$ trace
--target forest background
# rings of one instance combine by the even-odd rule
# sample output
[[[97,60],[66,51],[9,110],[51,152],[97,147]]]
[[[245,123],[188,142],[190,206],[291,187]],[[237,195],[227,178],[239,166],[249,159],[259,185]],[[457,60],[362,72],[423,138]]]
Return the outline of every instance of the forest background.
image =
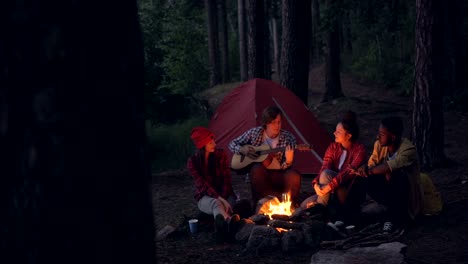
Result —
[[[340,109],[350,108],[368,114],[358,121],[368,121],[360,127],[368,130],[368,145],[381,116],[398,113],[405,117],[407,133],[416,144],[422,164],[431,174],[444,199],[444,209],[441,214],[407,232],[403,242],[409,243],[408,256],[416,263],[467,262],[467,163],[466,148],[467,114],[467,0],[442,1],[428,0],[404,1],[298,0],[266,1],[109,0],[97,1],[75,0],[0,0],[0,176],[0,210],[0,263],[86,263],[90,261],[105,263],[154,263],[156,257],[166,263],[206,263],[214,259],[217,263],[228,263],[238,256],[239,244],[213,251],[209,239],[206,244],[195,243],[185,231],[185,238],[154,242],[155,232],[167,222],[180,217],[185,210],[193,212],[197,210],[191,195],[191,177],[183,171],[187,158],[194,150],[188,135],[194,125],[206,125],[214,108],[225,93],[241,82],[256,77],[274,80],[293,91],[322,121],[329,116],[326,128],[331,133]],[[277,263],[280,257],[287,263],[306,262],[312,252],[304,252],[300,259],[280,254],[258,260],[255,256],[239,256],[247,261]],[[237,184],[248,190],[245,182],[236,177]]]
[[[374,0],[362,1],[345,0],[335,1],[316,0],[302,1],[280,1],[276,0],[254,1],[193,1],[139,0],[139,10],[144,39],[146,78],[145,82],[147,129],[150,138],[153,169],[159,171],[181,168],[193,150],[188,134],[193,125],[206,125],[216,104],[209,104],[207,100],[215,94],[225,93],[241,82],[256,77],[274,80],[290,89],[309,106],[313,108],[308,91],[318,84],[309,81],[309,70],[318,65],[324,65],[325,92],[319,101],[326,102],[344,96],[341,85],[340,73],[348,73],[361,83],[373,84],[383,89],[393,90],[399,95],[413,98],[412,128],[410,135],[418,148],[422,163],[427,168],[447,163],[443,150],[444,140],[442,111],[448,109],[467,110],[467,73],[468,30],[467,1],[453,1],[443,4],[436,1],[378,1]]]

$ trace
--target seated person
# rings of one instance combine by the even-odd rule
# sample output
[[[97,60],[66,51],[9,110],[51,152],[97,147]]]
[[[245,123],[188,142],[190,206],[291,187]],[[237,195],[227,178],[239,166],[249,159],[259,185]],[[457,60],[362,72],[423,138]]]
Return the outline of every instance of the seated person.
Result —
[[[298,171],[291,169],[294,157],[294,149],[296,141],[293,135],[289,132],[282,129],[282,120],[283,114],[279,108],[275,106],[265,108],[262,114],[262,126],[255,127],[248,130],[238,137],[230,142],[229,148],[233,153],[242,155],[255,161],[258,156],[254,147],[265,145],[272,149],[279,148],[285,149],[282,151],[274,152],[269,154],[268,158],[259,163],[255,162],[250,165],[250,173],[253,203],[255,208],[258,201],[262,198],[268,195],[272,195],[281,200],[283,192],[289,192],[291,196],[292,205],[297,207],[297,199],[299,194],[301,183],[301,176]]]
[[[420,181],[420,169],[417,152],[415,146],[407,139],[402,137],[403,127],[403,123],[401,119],[397,117],[389,117],[382,120],[379,129],[377,140],[374,145],[373,152],[367,164],[358,169],[358,173],[362,176],[367,177],[367,191],[370,197],[387,208],[386,214],[384,218],[385,222],[383,226],[384,231],[390,231],[398,227],[404,228],[408,221],[414,219],[421,209],[423,196]]]
[[[357,142],[359,135],[359,128],[356,121],[356,113],[349,111],[337,125],[334,134],[336,141],[330,144],[325,153],[323,160],[323,164],[318,175],[312,182],[316,194],[304,200],[301,204],[301,209],[306,209],[318,203],[327,206],[332,193],[334,193],[340,207],[343,216],[353,217],[360,212],[359,207],[365,198],[365,190],[362,180],[354,173],[356,169],[363,165],[367,159],[366,151],[364,145]]]
[[[234,230],[238,221],[240,220],[239,215],[233,213],[232,209],[236,200],[236,196],[233,190],[232,184],[231,173],[225,151],[221,149],[215,148],[216,146],[213,133],[204,127],[194,127],[191,132],[191,137],[197,149],[194,155],[188,159],[187,167],[194,180],[195,188],[195,193],[194,197],[200,210],[206,214],[213,215],[215,219],[216,239],[219,243],[224,241],[227,230],[229,235],[233,235]]]

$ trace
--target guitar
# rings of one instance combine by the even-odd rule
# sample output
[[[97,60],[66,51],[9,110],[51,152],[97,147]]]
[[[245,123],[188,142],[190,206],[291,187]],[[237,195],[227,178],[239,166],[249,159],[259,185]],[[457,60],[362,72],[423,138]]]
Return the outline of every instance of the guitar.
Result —
[[[271,149],[269,145],[265,144],[257,147],[251,145],[255,150],[258,156],[255,160],[251,158],[242,154],[234,154],[231,161],[231,168],[236,170],[244,168],[252,163],[257,162],[261,162],[265,161],[268,157],[270,153],[274,153],[284,151],[287,147],[280,147]],[[297,144],[293,150],[307,151],[311,149],[310,145],[306,144]]]

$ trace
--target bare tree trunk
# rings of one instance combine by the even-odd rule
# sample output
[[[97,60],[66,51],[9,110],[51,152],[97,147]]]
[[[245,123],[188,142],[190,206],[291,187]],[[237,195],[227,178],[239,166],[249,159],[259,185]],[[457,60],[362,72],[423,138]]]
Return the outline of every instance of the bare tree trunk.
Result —
[[[239,42],[239,46],[240,68],[240,77],[241,81],[246,81],[248,78],[247,67],[248,69],[247,62],[247,52],[246,45],[247,47],[246,32],[246,26],[244,22],[246,21],[246,14],[244,2],[246,0],[239,0],[237,1],[238,5],[238,20]]]
[[[343,39],[345,51],[349,54],[353,53],[352,52],[352,36],[351,27],[350,10],[345,10],[343,16]]]
[[[207,14],[207,20],[208,42],[209,66],[210,77],[209,78],[209,83],[210,87],[214,87],[216,85],[220,83],[219,51],[218,30],[217,13],[217,9],[216,0],[205,0],[205,6]]]
[[[302,0],[293,1],[287,0],[283,0],[282,5],[282,26],[283,38],[281,60],[281,84],[290,89],[307,105],[308,103],[308,84],[309,62],[309,38],[311,18],[310,17],[310,1]]]
[[[266,79],[270,79],[271,80],[272,71],[271,54],[271,34],[269,28],[269,21],[272,16],[271,4],[271,0],[264,0],[264,15],[263,24],[264,30],[263,34],[264,60],[264,75]]]
[[[277,77],[271,79],[275,79],[279,80],[280,72],[280,65],[279,67],[280,59],[280,35],[278,31],[278,15],[281,11],[279,9],[278,5],[278,0],[274,0],[273,2],[272,9],[272,15],[270,20],[270,31],[272,32],[273,50],[273,60],[272,62],[274,70],[274,75]]]
[[[320,61],[320,57],[322,45],[320,25],[320,13],[319,0],[312,0],[311,9],[312,7],[311,16],[312,21],[311,32],[312,32],[311,37],[312,56],[311,64],[315,61]]]
[[[221,65],[222,77],[221,79],[222,83],[227,83],[230,79],[229,63],[228,34],[226,8],[226,2],[223,0],[218,0],[219,21],[220,33],[220,45],[221,61]]]
[[[248,41],[248,79],[259,78],[265,78],[264,73],[265,73],[264,66],[264,42],[263,44],[264,36],[264,23],[263,25],[264,17],[264,0],[247,0],[247,15],[248,35],[247,33]]]
[[[439,48],[437,37],[437,24],[436,13],[437,11],[433,0],[416,0],[416,33],[415,37],[416,47],[415,70],[414,97],[413,124],[412,137],[417,149],[421,164],[423,168],[430,168],[442,164],[446,160],[444,152],[444,129],[442,99],[441,88],[437,86],[436,74],[439,62],[436,58],[436,47]]]
[[[461,0],[455,0],[446,5],[447,11],[447,35],[448,46],[453,49],[447,56],[450,73],[448,74],[450,81],[450,89],[444,89],[448,94],[453,95],[460,92],[464,90],[463,71],[465,68],[466,61],[463,58],[463,39],[462,35],[463,15],[463,6]]]
[[[339,21],[330,12],[337,12],[338,7],[332,3],[333,0],[328,0],[327,5],[327,10],[329,13],[330,25],[327,34],[326,59],[325,66],[326,73],[325,74],[325,93],[322,102],[330,101],[339,97],[343,96],[341,85],[340,70],[340,55],[339,32]]]
[[[113,0],[111,13],[108,2],[69,1],[63,0],[52,5],[49,1],[25,1],[20,5],[0,5],[0,15],[9,27],[1,27],[0,53],[2,57],[0,64],[2,80],[10,80],[0,85],[0,174],[3,180],[0,185],[1,205],[0,263],[90,263],[155,263],[154,227],[150,188],[151,180],[150,164],[147,155],[144,117],[144,60],[136,1]],[[113,132],[108,129],[118,126]]]

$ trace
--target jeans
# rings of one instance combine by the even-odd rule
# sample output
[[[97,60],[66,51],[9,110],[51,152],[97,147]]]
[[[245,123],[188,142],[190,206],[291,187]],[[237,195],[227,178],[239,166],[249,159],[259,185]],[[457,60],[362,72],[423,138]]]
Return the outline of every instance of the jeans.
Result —
[[[254,205],[262,198],[266,197],[268,195],[272,195],[277,197],[280,201],[282,197],[281,194],[286,192],[290,192],[292,202],[297,204],[297,199],[299,195],[301,184],[301,176],[299,172],[293,169],[283,170],[269,170],[265,168],[262,164],[256,164],[251,168],[250,175],[251,179],[252,197]]]

